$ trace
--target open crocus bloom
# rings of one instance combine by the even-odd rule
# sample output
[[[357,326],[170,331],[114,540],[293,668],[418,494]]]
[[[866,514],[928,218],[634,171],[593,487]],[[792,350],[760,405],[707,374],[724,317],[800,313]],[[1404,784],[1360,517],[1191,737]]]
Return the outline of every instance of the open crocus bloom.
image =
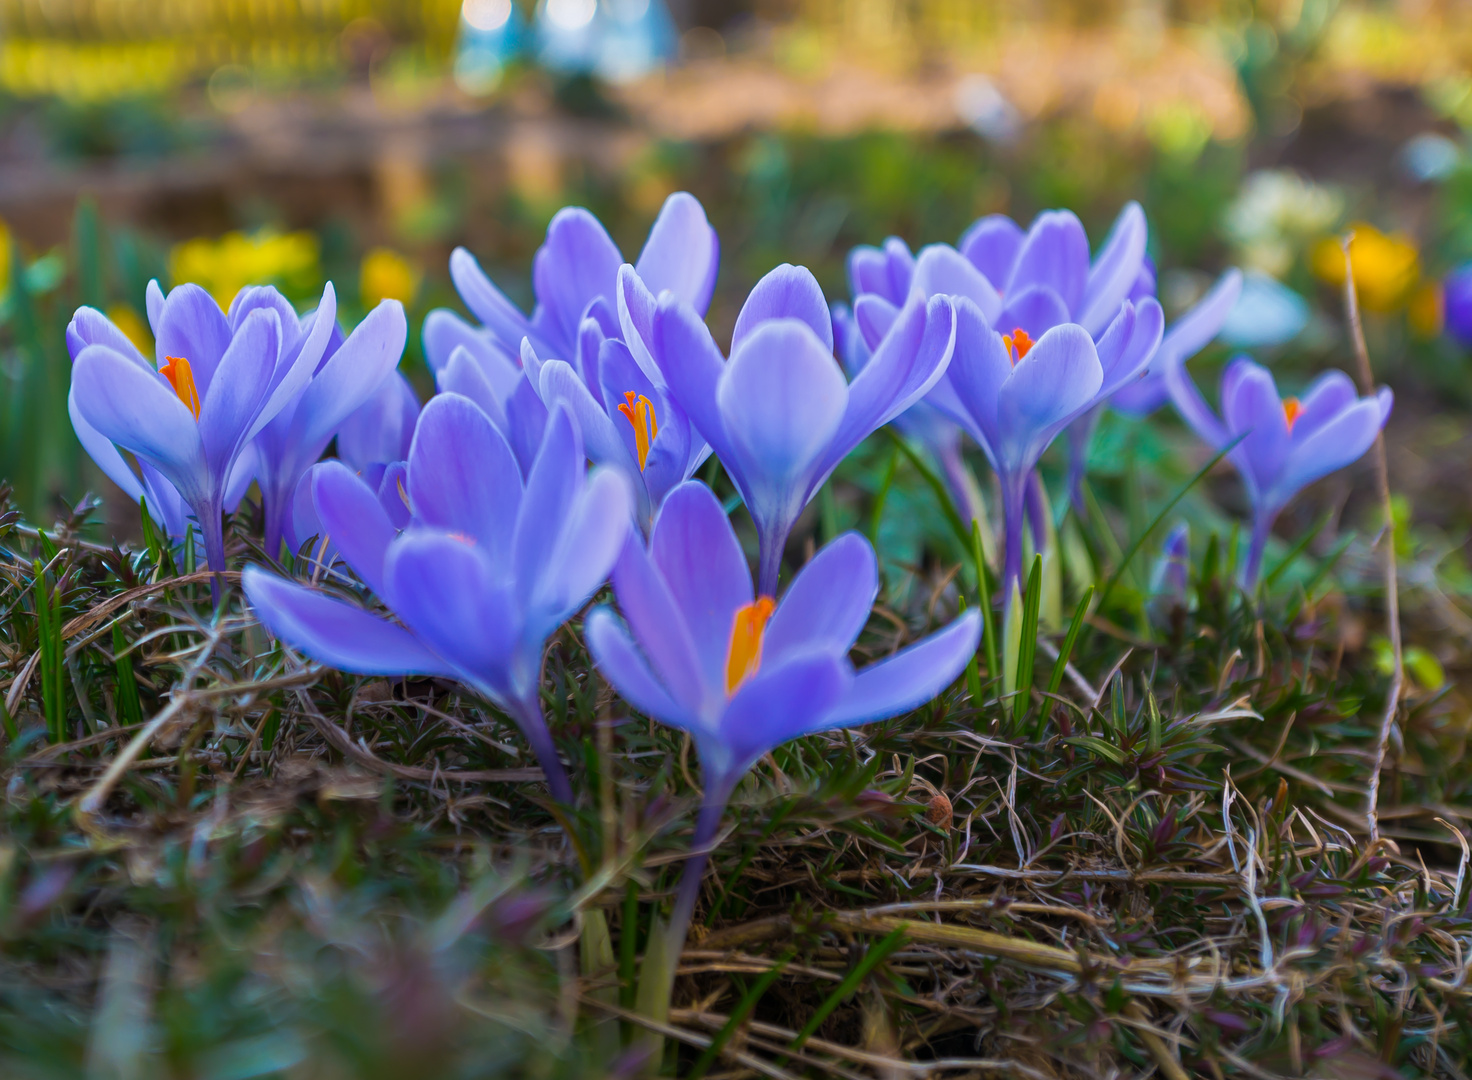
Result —
[[[597,355],[583,357],[579,342],[585,321],[592,319],[606,337],[619,334],[616,295],[619,275],[625,259],[597,219],[584,208],[564,208],[550,222],[545,241],[534,257],[532,278],[537,304],[530,319],[517,309],[489,279],[466,249],[458,248],[450,258],[451,276],[463,300],[497,343],[512,356],[518,355],[523,338],[529,339],[538,355],[573,361],[582,375]],[[653,296],[668,290],[703,314],[711,301],[719,259],[719,242],[698,200],[682,191],[667,198],[633,269]]]
[[[225,569],[222,511],[233,472],[255,436],[299,394],[324,354],[335,318],[335,295],[328,284],[310,327],[304,331],[294,312],[275,289],[246,289],[237,295],[227,315],[198,285],[180,285],[165,298],[155,283],[150,285],[147,308],[157,343],[158,369],[131,348],[120,348],[121,333],[91,308],[78,309],[67,332],[74,359],[69,408],[82,421],[77,434],[96,458],[104,441],[128,451],[170,483],[199,523],[210,568]]]
[[[293,551],[305,537],[297,535],[292,514],[295,493],[304,472],[319,459],[341,425],[394,373],[407,339],[407,323],[402,305],[396,300],[385,300],[375,307],[344,340],[335,324],[331,329],[328,345],[303,388],[256,436],[257,468],[256,477],[260,486],[265,518],[265,551],[275,557],[284,538]],[[308,314],[298,324],[289,309],[280,313],[287,338],[306,339],[317,316]]]
[[[723,358],[699,314],[673,296],[661,296],[651,323],[652,351],[670,397],[717,453],[755,521],[760,541],[760,586],[765,593],[775,594],[785,542],[800,513],[840,461],[865,438],[921,398],[944,374],[955,341],[955,320],[949,300],[913,294],[894,319],[893,327],[850,385],[833,355],[833,329],[829,309],[816,281],[808,270],[784,264],[766,275],[753,289],[736,322],[729,363]]]
[[[1197,434],[1217,451],[1236,442],[1228,456],[1244,481],[1253,509],[1252,539],[1243,572],[1244,586],[1253,588],[1260,572],[1263,551],[1276,516],[1303,487],[1356,461],[1371,447],[1389,416],[1393,402],[1391,389],[1383,387],[1373,396],[1359,397],[1351,379],[1341,371],[1328,371],[1312,383],[1302,397],[1280,398],[1272,373],[1244,356],[1231,361],[1221,377],[1220,416],[1212,411],[1179,359],[1164,369],[1173,405]]]
[[[586,640],[597,666],[627,701],[654,719],[691,733],[704,771],[705,801],[695,835],[696,858],[688,863],[670,928],[678,956],[704,865],[703,848],[713,836],[733,787],[757,759],[779,744],[805,734],[857,725],[904,713],[934,697],[958,676],[980,640],[979,612],[968,612],[947,627],[889,658],[856,672],[847,656],[868,618],[878,587],[875,554],[865,538],[850,532],[830,542],[796,575],[782,599],[754,592],[749,568],[729,520],[709,487],[691,480],[670,492],[656,520],[647,549],[632,535],[613,572],[614,590],[628,629],[606,607],[593,610],[586,619]]]
[[[402,484],[414,517],[400,534],[376,491],[338,462],[323,463],[312,475],[317,517],[348,565],[399,620],[395,623],[317,590],[247,567],[244,588],[262,623],[279,638],[324,664],[360,674],[440,676],[460,680],[498,705],[514,719],[541,762],[554,798],[571,803],[572,791],[541,714],[538,687],[544,642],[603,583],[623,544],[631,519],[631,496],[626,479],[611,469],[588,475],[577,428],[565,411],[554,413],[525,481],[509,445],[477,405],[460,395],[442,394],[428,402],[420,416]]]

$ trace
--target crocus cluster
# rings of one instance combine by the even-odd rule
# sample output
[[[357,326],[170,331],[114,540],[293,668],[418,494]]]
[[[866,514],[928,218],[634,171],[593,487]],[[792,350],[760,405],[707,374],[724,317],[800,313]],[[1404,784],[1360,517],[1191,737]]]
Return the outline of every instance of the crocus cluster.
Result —
[[[782,264],[760,279],[741,308],[727,349],[718,344],[704,319],[714,288],[720,244],[698,201],[683,192],[666,201],[636,262],[628,263],[598,221],[581,208],[559,212],[533,262],[534,311],[519,311],[462,248],[450,258],[451,276],[478,325],[444,309],[428,314],[421,335],[438,393],[423,407],[398,367],[408,332],[401,304],[387,299],[344,334],[331,285],[304,316],[273,288],[243,288],[225,311],[196,284],[147,294],[156,354],[150,361],[98,311],[79,309],[66,334],[74,365],[69,406],[78,437],[102,470],[179,539],[198,531],[211,569],[226,568],[223,516],[258,486],[268,559],[314,542],[311,585],[253,564],[243,572],[244,594],[269,632],[319,662],[359,674],[428,676],[461,682],[512,718],[540,763],[553,798],[571,804],[577,795],[540,709],[541,670],[546,642],[611,580],[615,604],[588,613],[585,638],[598,669],[634,708],[691,736],[704,771],[704,802],[670,930],[677,947],[693,910],[706,852],[736,785],[759,758],[789,739],[901,715],[946,690],[976,653],[982,622],[978,611],[858,671],[849,658],[879,591],[875,552],[853,532],[833,539],[783,584],[786,543],[802,511],[857,444],[891,421],[937,456],[967,516],[984,520],[987,511],[961,449],[968,436],[992,465],[1001,491],[1003,589],[1016,594],[1025,521],[1050,514],[1035,470],[1053,440],[1071,428],[1075,479],[1081,472],[1093,423],[1106,403],[1139,415],[1169,399],[1210,447],[1229,451],[1255,506],[1246,582],[1255,581],[1273,520],[1302,486],[1356,459],[1374,440],[1391,408],[1389,390],[1361,398],[1342,373],[1326,374],[1300,398],[1280,398],[1270,373],[1243,357],[1226,368],[1218,414],[1203,399],[1183,366],[1218,333],[1241,287],[1233,271],[1167,331],[1155,290],[1144,212],[1130,203],[1096,253],[1072,213],[1050,210],[1025,229],[998,215],[979,220],[955,247],[935,243],[915,254],[897,237],[849,257],[852,306],[830,305],[808,269]],[[713,453],[736,489],[758,536],[755,577],[721,500],[693,475]],[[1189,551],[1178,532],[1158,592],[1184,596]]]

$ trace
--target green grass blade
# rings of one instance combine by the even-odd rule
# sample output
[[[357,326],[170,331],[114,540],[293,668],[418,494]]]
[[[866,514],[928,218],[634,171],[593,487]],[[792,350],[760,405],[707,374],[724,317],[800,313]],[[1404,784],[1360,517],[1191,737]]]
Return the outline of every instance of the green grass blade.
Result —
[[[1016,684],[1018,693],[1013,701],[1013,721],[1021,721],[1029,705],[1033,679],[1042,585],[1042,554],[1036,554],[1028,577],[1018,652]]]
[[[781,957],[773,967],[764,972],[748,990],[721,1028],[686,1075],[685,1080],[701,1080],[740,1026],[744,1023],[765,993],[786,968],[794,954],[789,952]]]
[[[972,521],[971,549],[978,576],[978,596],[983,626],[982,637],[989,678],[996,678],[999,671],[998,665],[995,614],[993,610],[990,573],[986,563],[979,523]]]
[[[790,1045],[790,1050],[798,1051],[836,1008],[853,993],[874,968],[902,945],[905,938],[904,927],[898,927],[870,949],[860,961],[843,979],[803,1027]],[[779,1067],[787,1062],[785,1057],[778,1062]]]

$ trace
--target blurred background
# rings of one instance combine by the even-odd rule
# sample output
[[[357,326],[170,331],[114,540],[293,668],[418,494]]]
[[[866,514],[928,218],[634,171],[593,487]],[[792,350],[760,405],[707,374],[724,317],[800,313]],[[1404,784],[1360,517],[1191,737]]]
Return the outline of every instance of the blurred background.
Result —
[[[808,264],[834,300],[847,296],[843,257],[852,245],[898,234],[914,245],[956,238],[977,215],[1000,211],[1025,221],[1043,207],[1075,208],[1097,245],[1124,199],[1144,202],[1167,316],[1184,309],[1229,264],[1249,271],[1248,286],[1218,349],[1193,367],[1204,386],[1230,348],[1249,349],[1291,387],[1327,366],[1351,367],[1342,326],[1340,232],[1357,227],[1356,269],[1377,370],[1399,393],[1391,434],[1397,482],[1445,528],[1461,530],[1472,495],[1466,417],[1472,316],[1460,316],[1446,276],[1472,257],[1472,12],[1455,0],[1031,0],[0,0],[0,252],[0,469],[32,516],[49,522],[89,490],[110,494],[66,423],[65,321],[79,302],[101,307],[151,349],[142,309],[147,280],[204,282],[224,304],[242,284],[271,281],[305,304],[334,279],[348,322],[385,295],[406,301],[414,329],[431,306],[458,306],[445,267],[454,245],[467,245],[513,298],[530,306],[529,262],[555,209],[572,202],[592,208],[632,259],[664,197],[685,188],[701,198],[724,243],[713,325],[723,338],[750,283],[780,260]],[[136,529],[136,508],[119,496],[106,505],[114,531]],[[414,339],[403,367],[425,395],[431,384]],[[1099,467],[1118,470],[1117,439],[1104,431]]]

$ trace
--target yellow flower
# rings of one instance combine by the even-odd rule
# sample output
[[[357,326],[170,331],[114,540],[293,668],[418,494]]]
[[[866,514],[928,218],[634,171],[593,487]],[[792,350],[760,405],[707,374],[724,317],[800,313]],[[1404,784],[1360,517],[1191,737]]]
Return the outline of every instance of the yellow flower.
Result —
[[[1412,295],[1407,306],[1407,321],[1409,329],[1416,338],[1426,341],[1435,337],[1442,331],[1444,317],[1444,298],[1440,282],[1428,281],[1421,284]]]
[[[4,296],[8,289],[12,255],[10,246],[12,238],[8,226],[4,220],[0,218],[0,296]]]
[[[1353,237],[1350,251],[1357,296],[1366,310],[1382,312],[1394,311],[1403,304],[1420,277],[1418,249],[1412,240],[1400,233],[1386,234],[1366,223],[1358,222],[1350,226]],[[1338,238],[1326,237],[1314,248],[1311,268],[1320,279],[1332,285],[1342,286],[1345,280],[1345,260]]]
[[[199,237],[175,245],[170,256],[170,274],[175,283],[194,282],[207,289],[222,307],[227,307],[239,290],[249,285],[274,284],[291,289],[309,290],[318,280],[319,245],[316,236],[307,232],[280,233],[265,230],[252,234],[236,231],[215,239]]]
[[[146,358],[152,355],[154,348],[154,342],[149,328],[133,307],[124,303],[116,303],[108,307],[106,314],[108,318],[139,350]]]
[[[364,309],[371,309],[384,299],[395,299],[407,305],[411,303],[417,291],[419,280],[419,271],[395,250],[381,247],[370,250],[363,258],[360,269],[360,297]]]

